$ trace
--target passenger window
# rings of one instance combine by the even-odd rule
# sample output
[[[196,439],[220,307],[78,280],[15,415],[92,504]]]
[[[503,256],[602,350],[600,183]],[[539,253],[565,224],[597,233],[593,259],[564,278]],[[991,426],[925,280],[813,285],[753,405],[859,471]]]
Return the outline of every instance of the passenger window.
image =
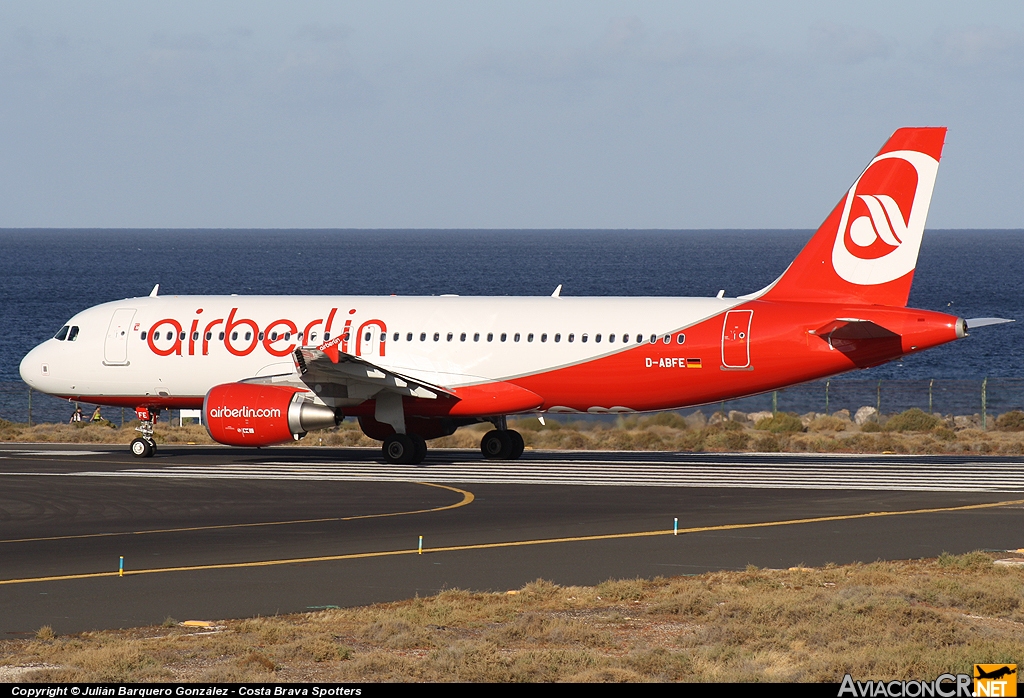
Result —
[[[554,336],[554,340],[556,343],[560,342],[561,338],[561,337],[560,333],[556,333]]]
[[[140,336],[141,340],[145,340],[147,336],[147,332],[146,331],[142,331]]]
[[[331,333],[326,331],[323,337],[325,342],[330,340],[331,336]]]
[[[225,334],[222,330],[222,332],[219,332],[219,340],[222,341],[225,339]]]
[[[448,332],[450,333],[447,333],[447,341],[450,342],[452,341],[453,337],[454,336],[452,332]]]
[[[533,333],[529,333],[531,334],[528,334],[527,339],[528,342],[532,342],[534,338],[534,334]]]
[[[500,340],[501,342],[505,342],[507,338],[507,334],[506,333],[502,333],[500,336]]]
[[[676,339],[678,344],[683,344],[685,341],[685,334],[681,333],[677,335]]]
[[[651,344],[655,344],[657,341],[657,335],[653,334],[651,335],[650,336],[650,342]]]
[[[571,343],[574,341],[574,334],[572,333],[570,333],[567,338],[567,341]]]
[[[258,341],[263,341],[264,339],[264,332],[259,332],[257,336]],[[276,332],[271,334],[271,341],[275,341],[277,337]]]
[[[515,342],[519,342],[520,340],[520,332],[519,334],[518,332],[514,334],[514,340]]]
[[[285,341],[289,341],[291,333],[290,332],[286,332],[284,336]]]
[[[382,332],[380,335],[380,342],[385,342],[387,337],[386,333]]]
[[[420,341],[426,341],[426,333],[421,333],[420,336]]]
[[[588,335],[589,334],[585,333],[581,335],[581,340],[584,344],[585,343],[588,341]]]
[[[350,335],[347,331],[342,337],[343,340],[347,342],[350,338]]]
[[[642,343],[644,341],[643,336],[642,334],[637,334],[636,338],[636,342],[638,343]]]
[[[439,333],[434,332],[433,339],[435,342],[439,341],[439,337],[440,337]]]
[[[467,338],[467,334],[463,332],[460,336],[460,341],[465,342]]]
[[[372,334],[371,332],[366,332],[364,336],[364,341],[370,342],[369,341],[371,340]]]
[[[595,341],[596,343],[600,343],[602,338],[602,336],[599,332],[599,334],[595,335]]]
[[[175,333],[168,331],[166,335],[166,339],[171,340],[174,338],[174,334]]]
[[[72,326],[69,331],[68,337],[67,341],[75,341],[79,333],[79,326]]]
[[[56,339],[60,341],[64,341],[68,334],[70,327],[65,325],[58,332],[54,337]]]
[[[413,333],[409,332],[408,334],[407,332],[407,341],[413,341]]]
[[[397,342],[400,338],[400,334],[396,332],[394,333],[393,334],[393,341]]]
[[[622,342],[624,343],[628,343],[630,340],[630,338],[628,334],[623,334],[622,338]]]
[[[615,334],[610,334],[608,339],[609,343],[614,343],[615,341]]]
[[[488,333],[487,336],[487,341],[490,342],[493,340],[493,333]]]
[[[480,333],[474,333],[474,337],[473,340],[474,342],[478,342],[480,339]]]
[[[205,340],[209,342],[212,338],[212,332],[206,332],[205,336]]]
[[[252,333],[250,332],[246,332],[245,335],[244,339],[247,341],[251,340],[252,336]]]
[[[180,332],[179,335],[179,339],[180,341],[184,341],[186,337],[186,333],[184,332]]]
[[[192,337],[192,341],[197,341],[199,338],[199,333],[197,332],[193,332]]]
[[[663,343],[666,344],[670,344],[671,342],[671,336],[669,335],[665,335],[663,339]]]
[[[540,339],[541,342],[546,342],[547,340],[547,336],[549,336],[545,333],[542,333]]]

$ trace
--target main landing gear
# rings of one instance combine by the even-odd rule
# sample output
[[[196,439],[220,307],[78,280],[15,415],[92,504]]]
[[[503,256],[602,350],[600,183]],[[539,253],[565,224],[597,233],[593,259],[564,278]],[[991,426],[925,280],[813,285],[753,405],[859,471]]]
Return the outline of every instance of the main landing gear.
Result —
[[[416,434],[401,434],[395,433],[385,438],[383,445],[383,456],[388,463],[405,465],[422,463],[427,453],[427,446],[424,438]]]
[[[151,411],[145,407],[137,407],[136,414],[141,423],[136,429],[143,435],[133,440],[130,445],[130,449],[134,457],[147,458],[151,457],[155,454],[157,447],[153,436],[154,432],[154,424],[159,414],[158,410]]]
[[[491,460],[516,460],[522,456],[525,446],[524,440],[519,432],[507,429],[506,418],[502,416],[491,420],[496,428],[485,434],[481,441],[480,447],[484,458]]]

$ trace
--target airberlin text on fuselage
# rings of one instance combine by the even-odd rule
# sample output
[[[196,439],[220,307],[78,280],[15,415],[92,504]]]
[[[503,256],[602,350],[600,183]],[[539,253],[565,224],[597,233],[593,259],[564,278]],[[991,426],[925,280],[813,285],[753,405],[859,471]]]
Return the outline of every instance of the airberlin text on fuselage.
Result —
[[[209,416],[215,418],[224,418],[228,417],[235,418],[241,417],[248,418],[281,418],[281,410],[276,408],[256,409],[246,406],[235,409],[225,406],[213,408],[209,410]]]
[[[225,318],[216,318],[204,323],[200,317],[193,318],[190,323],[171,318],[164,318],[154,323],[149,329],[145,339],[150,350],[158,356],[210,354],[210,345],[222,342],[226,350],[234,356],[248,356],[261,345],[269,355],[280,357],[288,356],[298,345],[293,339],[309,344],[319,343],[318,338],[329,339],[338,309],[331,308],[326,318],[314,319],[305,324],[300,332],[298,323],[286,318],[277,319],[267,324],[261,333],[257,322],[240,314],[238,308],[232,308]],[[341,337],[341,352],[349,353],[350,336],[357,341],[352,342],[353,353],[358,356],[362,354],[360,338],[364,331],[371,328],[382,335],[387,331],[386,325],[381,319],[369,319],[360,324],[352,337],[353,318],[349,317],[345,321]],[[385,341],[380,341],[379,355],[385,355]],[[200,307],[194,312],[199,317],[204,311]],[[348,314],[352,317],[357,309],[349,309]]]

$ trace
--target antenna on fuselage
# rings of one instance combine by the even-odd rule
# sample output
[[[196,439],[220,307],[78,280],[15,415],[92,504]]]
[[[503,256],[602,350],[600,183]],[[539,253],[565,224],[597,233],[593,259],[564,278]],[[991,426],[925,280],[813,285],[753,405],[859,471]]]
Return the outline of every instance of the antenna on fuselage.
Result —
[[[149,295],[151,297],[157,297],[160,285],[157,283]]]

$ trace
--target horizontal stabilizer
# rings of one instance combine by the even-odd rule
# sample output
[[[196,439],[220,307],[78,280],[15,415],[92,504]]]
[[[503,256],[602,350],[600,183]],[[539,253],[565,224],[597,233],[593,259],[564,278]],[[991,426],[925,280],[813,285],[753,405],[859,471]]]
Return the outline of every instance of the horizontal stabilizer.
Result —
[[[1016,320],[1011,319],[997,318],[993,318],[973,318],[965,320],[967,328],[969,330],[991,325],[995,325],[1013,322]]]
[[[871,321],[853,318],[839,318],[812,332],[828,341],[835,339],[876,339],[896,337],[899,335]]]

